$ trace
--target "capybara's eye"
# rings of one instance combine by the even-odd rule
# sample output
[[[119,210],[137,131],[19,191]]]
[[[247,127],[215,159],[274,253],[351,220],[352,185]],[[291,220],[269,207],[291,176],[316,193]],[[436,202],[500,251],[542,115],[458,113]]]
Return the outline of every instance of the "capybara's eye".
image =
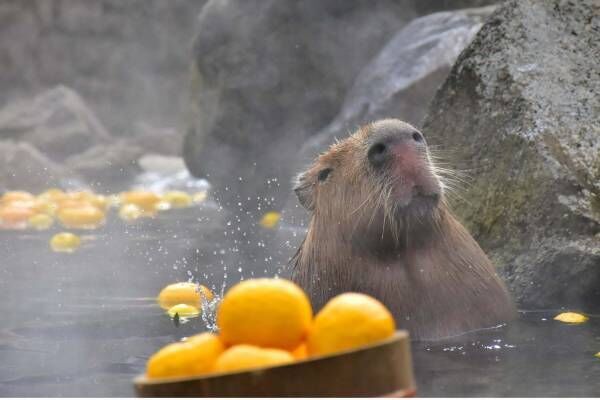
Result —
[[[321,170],[318,175],[318,180],[321,181],[321,182],[326,180],[329,175],[332,171],[332,169],[331,168],[327,168],[322,170]]]
[[[423,140],[423,136],[418,132],[414,132],[412,135],[413,139],[417,142],[422,142]]]

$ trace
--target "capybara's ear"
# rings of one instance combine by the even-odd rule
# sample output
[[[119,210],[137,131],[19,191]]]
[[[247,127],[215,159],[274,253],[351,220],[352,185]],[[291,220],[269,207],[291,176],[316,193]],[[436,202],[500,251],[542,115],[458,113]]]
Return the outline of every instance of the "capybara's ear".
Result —
[[[301,205],[308,210],[312,211],[314,207],[314,194],[313,192],[314,184],[306,172],[298,175],[295,182],[294,187],[294,191],[296,194]]]

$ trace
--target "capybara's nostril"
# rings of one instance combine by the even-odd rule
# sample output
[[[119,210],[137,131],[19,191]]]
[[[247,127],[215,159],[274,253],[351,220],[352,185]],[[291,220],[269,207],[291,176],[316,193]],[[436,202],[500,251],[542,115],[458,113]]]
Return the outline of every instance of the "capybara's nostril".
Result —
[[[421,142],[423,142],[423,136],[418,132],[414,132],[412,135],[413,140],[420,143]]]
[[[382,166],[386,162],[389,157],[389,151],[388,147],[385,143],[379,142],[372,145],[369,149],[367,154],[369,161],[373,167],[378,168]]]

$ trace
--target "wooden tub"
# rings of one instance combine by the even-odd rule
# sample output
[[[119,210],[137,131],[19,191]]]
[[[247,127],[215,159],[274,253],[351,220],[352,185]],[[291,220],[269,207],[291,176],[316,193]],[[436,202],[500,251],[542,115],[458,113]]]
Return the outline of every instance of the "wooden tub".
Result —
[[[148,380],[145,376],[138,376],[134,381],[137,395],[143,397],[281,397],[287,396],[304,397],[334,396],[338,397],[357,396],[370,396],[406,397],[415,395],[415,386],[412,367],[409,337],[407,331],[397,331],[392,338],[366,347],[310,359],[286,365],[236,373],[204,375],[200,377],[196,377]]]

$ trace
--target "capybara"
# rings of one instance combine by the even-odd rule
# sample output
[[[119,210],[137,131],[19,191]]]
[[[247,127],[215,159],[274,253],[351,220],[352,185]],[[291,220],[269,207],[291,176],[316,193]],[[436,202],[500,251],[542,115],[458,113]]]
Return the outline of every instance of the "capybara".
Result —
[[[513,302],[503,282],[498,276],[492,263],[471,235],[453,215],[446,201],[444,180],[440,178],[422,133],[412,126],[399,120],[387,119],[365,125],[349,137],[334,144],[298,177],[295,190],[300,202],[312,214],[307,235],[293,259],[293,280],[306,290],[317,309],[334,295],[349,291],[362,292],[376,297],[389,307],[395,317],[399,328],[408,329],[412,337],[418,339],[437,339],[503,323],[517,315]]]

